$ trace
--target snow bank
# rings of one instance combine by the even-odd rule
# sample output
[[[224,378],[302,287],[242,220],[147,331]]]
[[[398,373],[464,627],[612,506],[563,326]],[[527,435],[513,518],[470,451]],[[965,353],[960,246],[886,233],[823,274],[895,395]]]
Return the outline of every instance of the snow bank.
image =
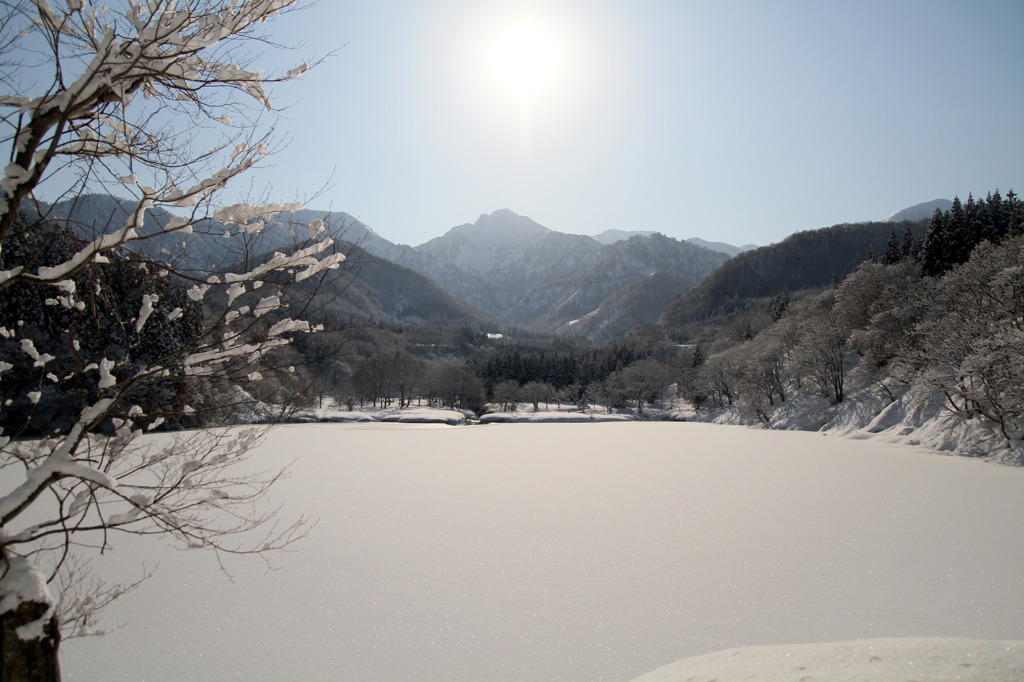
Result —
[[[683,682],[718,679],[722,682],[791,682],[795,680],[828,680],[832,682],[848,682],[868,680],[914,680],[918,682],[946,682],[953,679],[963,682],[989,682],[1024,679],[1024,641],[996,641],[954,638],[888,638],[829,643],[736,648],[683,660],[638,677],[632,682]]]
[[[293,421],[300,422],[323,422],[346,423],[386,422],[393,423],[462,425],[472,422],[487,423],[574,423],[681,420],[685,417],[678,412],[652,408],[639,416],[629,409],[610,412],[600,407],[584,412],[573,406],[568,408],[542,409],[537,411],[527,408],[514,411],[491,411],[478,419],[473,411],[428,407],[415,407],[379,409],[359,409],[349,410],[328,399],[324,403],[324,407],[301,412]]]
[[[966,420],[943,408],[943,396],[909,391],[890,399],[875,386],[868,386],[852,392],[840,405],[830,405],[822,398],[805,394],[796,395],[774,408],[769,429],[817,431],[859,439],[877,439],[881,442],[917,446],[973,457],[982,457],[1000,462],[1015,464],[1024,464],[1024,442],[1007,443],[993,423],[979,417]],[[753,414],[745,413],[738,405],[721,409],[703,410],[691,419],[718,424],[763,426]],[[854,373],[850,383],[856,383]]]
[[[408,408],[396,412],[383,415],[379,421],[386,422],[420,424],[442,424],[455,425],[467,423],[467,414],[456,409],[422,408]]]
[[[390,423],[460,425],[465,424],[475,417],[474,412],[442,408],[420,407],[381,409],[365,409],[349,410],[337,407],[329,402],[325,402],[325,407],[303,412],[296,421],[317,422],[350,423],[385,422]]]
[[[492,412],[480,417],[480,423],[575,423],[636,421],[637,417],[633,414],[607,413],[605,411],[585,412],[575,410],[569,411],[545,411]]]

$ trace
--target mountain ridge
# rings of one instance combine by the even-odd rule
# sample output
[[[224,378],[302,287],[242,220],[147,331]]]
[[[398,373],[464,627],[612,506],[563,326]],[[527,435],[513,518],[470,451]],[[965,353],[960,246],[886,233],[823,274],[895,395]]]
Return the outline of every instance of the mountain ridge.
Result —
[[[363,263],[375,265],[364,280],[347,288],[362,297],[367,319],[398,323],[442,324],[445,318],[482,329],[517,328],[536,333],[581,335],[600,345],[612,342],[626,334],[633,326],[658,323],[676,325],[717,312],[724,300],[734,301],[772,289],[825,285],[821,277],[804,273],[811,265],[829,268],[828,277],[844,274],[869,247],[879,252],[892,223],[846,225],[795,233],[781,243],[742,252],[732,258],[723,246],[738,250],[747,248],[696,239],[680,240],[652,231],[605,230],[604,243],[595,237],[557,232],[506,208],[484,214],[416,247],[391,242],[348,213],[305,209],[270,219],[261,237],[263,250],[286,248],[304,239],[306,225],[322,219]],[[203,258],[205,267],[230,262],[229,240],[217,240],[225,228],[212,221],[202,221],[193,235],[160,232],[172,214],[156,209],[149,211],[144,232],[153,232],[154,239],[136,243],[150,258]],[[83,197],[64,208],[95,230],[122,225],[131,202],[100,195]],[[340,302],[337,308],[357,317],[357,301]]]
[[[488,311],[499,323],[541,333],[554,333],[567,330],[566,324],[589,315],[607,326],[613,314],[601,304],[643,278],[663,271],[671,275],[665,282],[673,282],[679,292],[697,282],[727,260],[727,255],[657,233],[642,233],[604,245],[593,237],[553,231],[506,208],[491,214],[484,214],[475,223],[461,225],[414,249],[438,259],[448,267],[472,275],[455,284],[460,290],[451,292],[479,309]],[[607,339],[600,323],[576,327],[587,330],[585,335]],[[649,323],[658,317],[647,314],[642,322]]]

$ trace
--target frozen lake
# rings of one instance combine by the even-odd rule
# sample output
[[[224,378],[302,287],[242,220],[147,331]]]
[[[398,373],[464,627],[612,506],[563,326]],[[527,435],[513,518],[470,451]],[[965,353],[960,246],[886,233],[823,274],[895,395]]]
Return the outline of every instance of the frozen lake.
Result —
[[[628,680],[682,658],[740,646],[913,636],[1021,639],[1024,622],[1024,470],[880,442],[690,423],[526,424],[458,427],[376,424],[291,425],[274,430],[253,459],[268,469],[297,457],[292,476],[271,491],[286,520],[304,514],[321,519],[311,535],[275,561],[280,570],[265,573],[260,561],[232,562],[233,582],[220,573],[211,554],[170,550],[148,539],[115,538],[115,551],[97,562],[101,574],[137,578],[142,564],[159,567],[154,577],[105,612],[106,625],[127,624],[107,637],[67,641],[62,648],[62,666],[68,682],[216,680]]]

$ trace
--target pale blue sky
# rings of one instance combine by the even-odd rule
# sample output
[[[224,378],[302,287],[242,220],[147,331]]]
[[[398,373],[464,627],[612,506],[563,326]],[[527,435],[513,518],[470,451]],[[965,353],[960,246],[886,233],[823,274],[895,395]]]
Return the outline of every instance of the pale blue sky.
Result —
[[[279,199],[301,198],[330,179],[330,188],[309,207],[348,211],[391,241],[416,245],[498,208],[509,208],[559,232],[594,234],[610,228],[656,230],[675,237],[766,244],[798,231],[849,221],[882,219],[895,210],[934,198],[1024,187],[1024,6],[1020,0],[739,1],[567,0],[486,2],[465,0],[325,0],[268,24],[269,34],[288,44],[304,44],[283,59],[289,63],[345,46],[333,57],[298,81],[276,87],[275,103],[287,106],[279,131],[291,141],[255,179]],[[562,69],[547,89],[534,96],[525,122],[518,99],[481,68],[488,40],[507,22],[525,17],[546,26],[562,53]]]

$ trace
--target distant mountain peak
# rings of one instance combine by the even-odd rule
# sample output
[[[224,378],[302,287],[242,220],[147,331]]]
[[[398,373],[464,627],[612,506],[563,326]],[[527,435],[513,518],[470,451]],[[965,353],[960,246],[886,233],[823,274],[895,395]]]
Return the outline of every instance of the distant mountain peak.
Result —
[[[517,220],[523,218],[530,219],[516,213],[510,209],[506,208],[502,208],[496,210],[489,214],[481,214],[477,221],[478,222],[490,220]]]
[[[489,232],[511,233],[518,237],[533,234],[544,234],[552,231],[527,217],[520,215],[508,209],[499,209],[489,214],[482,214],[472,226],[477,229]]]
[[[508,209],[500,209],[488,214],[481,214],[474,223],[466,223],[452,228],[444,235],[429,241],[424,246],[442,241],[456,236],[461,239],[469,239],[476,243],[497,246],[503,246],[519,242],[525,239],[537,238],[552,231],[540,225],[528,217],[520,215]]]
[[[652,231],[634,230],[630,231],[617,229],[609,229],[594,236],[593,238],[603,245],[606,245],[621,241],[627,240],[634,236],[650,236],[656,233]]]
[[[890,215],[884,222],[900,222],[906,220],[914,221],[921,220],[931,217],[935,210],[937,208],[943,211],[949,210],[953,204],[951,200],[941,198],[917,204],[907,208],[902,209]]]

